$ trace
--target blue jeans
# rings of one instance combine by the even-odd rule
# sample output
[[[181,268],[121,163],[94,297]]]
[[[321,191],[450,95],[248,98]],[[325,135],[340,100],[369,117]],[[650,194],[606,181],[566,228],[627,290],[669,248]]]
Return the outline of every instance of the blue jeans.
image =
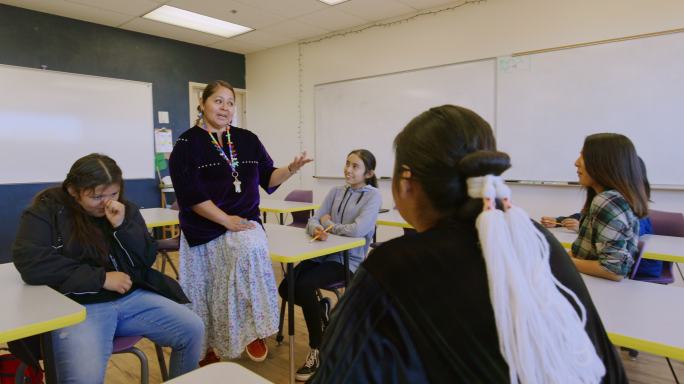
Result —
[[[76,325],[57,330],[52,332],[52,340],[55,358],[55,364],[59,383],[103,383],[108,360],[112,353],[114,336],[143,336],[162,346],[170,346],[172,350],[170,361],[170,377],[175,377],[197,368],[204,336],[204,325],[200,318],[186,307],[157,294],[140,288],[130,294],[115,301],[86,305],[86,320]]]

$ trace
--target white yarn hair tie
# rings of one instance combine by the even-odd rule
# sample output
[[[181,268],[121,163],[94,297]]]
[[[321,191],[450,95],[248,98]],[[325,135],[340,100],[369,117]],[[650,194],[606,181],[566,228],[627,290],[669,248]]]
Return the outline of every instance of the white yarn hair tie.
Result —
[[[489,175],[467,179],[468,193],[471,198],[483,198],[484,209],[475,222],[486,266],[491,301],[498,333],[500,350],[509,367],[510,383],[599,383],[605,373],[605,368],[584,328],[586,321],[586,310],[574,292],[561,284],[552,274],[549,261],[550,249],[545,237],[534,225],[525,211],[511,203],[511,192],[500,177]],[[572,305],[559,290],[565,292],[574,302],[579,311],[579,315]],[[502,199],[504,212],[496,209],[496,198]]]

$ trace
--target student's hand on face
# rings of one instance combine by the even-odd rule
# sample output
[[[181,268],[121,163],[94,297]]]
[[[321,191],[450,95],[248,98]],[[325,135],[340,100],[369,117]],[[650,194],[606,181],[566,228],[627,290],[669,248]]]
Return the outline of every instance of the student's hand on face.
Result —
[[[579,221],[575,219],[569,218],[565,218],[561,223],[562,226],[567,229],[577,232],[579,231]]]
[[[328,239],[328,233],[323,231],[325,230],[321,227],[317,227],[314,231],[314,237],[317,237],[317,240],[322,241],[324,241]]]
[[[295,173],[300,169],[306,164],[313,161],[313,159],[309,158],[306,157],[307,153],[305,151],[300,154],[296,156],[292,162],[288,165],[288,169],[291,173]]]
[[[114,200],[110,200],[105,203],[105,215],[113,228],[119,227],[122,223],[124,219],[125,215],[125,205],[118,201]]]
[[[106,276],[103,288],[107,290],[117,292],[123,294],[130,290],[132,283],[130,276],[125,273],[116,271],[112,271],[110,272],[106,272]]]
[[[556,221],[554,217],[550,217],[545,216],[541,217],[541,223],[544,227],[549,228],[557,227],[556,226]]]
[[[230,231],[236,232],[243,231],[253,229],[255,226],[255,224],[244,218],[237,216],[228,216],[228,221],[223,225]]]

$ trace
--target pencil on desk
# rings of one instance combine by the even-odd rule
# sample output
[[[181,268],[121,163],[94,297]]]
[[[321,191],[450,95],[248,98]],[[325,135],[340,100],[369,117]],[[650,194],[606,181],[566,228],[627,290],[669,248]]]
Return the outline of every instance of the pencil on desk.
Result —
[[[329,230],[333,228],[333,223],[323,230],[323,233],[327,233]],[[310,241],[310,243],[311,243],[318,239],[322,233],[319,233],[319,234],[313,237]]]

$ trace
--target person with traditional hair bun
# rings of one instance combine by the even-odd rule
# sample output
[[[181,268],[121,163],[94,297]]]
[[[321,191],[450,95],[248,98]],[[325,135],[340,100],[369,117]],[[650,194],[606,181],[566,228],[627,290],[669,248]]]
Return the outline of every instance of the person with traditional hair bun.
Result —
[[[323,338],[320,364],[312,383],[399,382],[422,383],[619,383],[627,381],[619,356],[610,342],[584,283],[564,249],[550,233],[532,221],[514,202],[500,175],[511,166],[508,155],[497,151],[490,125],[472,110],[445,104],[424,112],[412,120],[395,138],[395,161],[392,191],[396,205],[403,218],[417,230],[416,234],[387,241],[371,253],[357,270],[352,284],[338,304]]]

